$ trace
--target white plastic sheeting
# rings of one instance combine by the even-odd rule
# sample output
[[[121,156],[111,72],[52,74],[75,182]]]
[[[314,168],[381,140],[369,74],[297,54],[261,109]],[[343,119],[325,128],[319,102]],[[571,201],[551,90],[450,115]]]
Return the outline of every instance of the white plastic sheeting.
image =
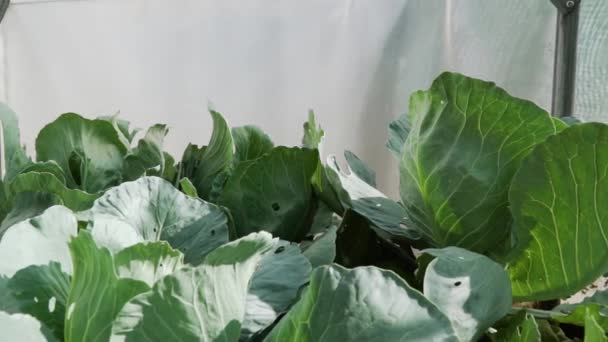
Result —
[[[398,187],[397,166],[385,148],[386,128],[390,120],[407,110],[408,96],[414,90],[428,87],[432,79],[443,70],[451,70],[494,81],[516,95],[528,98],[547,108],[550,104],[556,12],[549,0],[382,0],[311,0],[203,1],[117,0],[43,1],[13,1],[2,24],[3,98],[20,114],[23,137],[31,151],[37,130],[61,113],[71,111],[93,117],[117,112],[142,129],[158,121],[171,125],[167,149],[179,158],[187,142],[207,143],[212,121],[205,111],[208,104],[224,114],[232,126],[256,123],[281,144],[298,144],[308,108],[313,108],[326,131],[324,153],[340,154],[348,147],[377,170],[380,188],[394,196]],[[581,81],[577,88],[581,95],[581,113],[586,117],[598,118],[599,108],[608,108],[608,56],[606,18],[608,2],[601,0],[583,0],[584,6],[581,22]],[[585,23],[585,17],[595,17],[595,23]]]

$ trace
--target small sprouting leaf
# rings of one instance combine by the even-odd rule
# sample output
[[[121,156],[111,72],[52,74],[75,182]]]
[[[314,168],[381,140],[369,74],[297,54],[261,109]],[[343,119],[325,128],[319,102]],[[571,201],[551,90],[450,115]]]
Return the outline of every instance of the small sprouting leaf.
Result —
[[[304,123],[303,127],[304,129],[304,135],[302,141],[302,146],[307,148],[320,150],[324,135],[324,131],[321,126],[316,124],[314,112],[310,109],[308,116],[308,121]]]
[[[184,177],[180,180],[179,185],[183,193],[191,197],[198,198],[198,195],[197,191],[195,187],[192,183],[187,177]]]

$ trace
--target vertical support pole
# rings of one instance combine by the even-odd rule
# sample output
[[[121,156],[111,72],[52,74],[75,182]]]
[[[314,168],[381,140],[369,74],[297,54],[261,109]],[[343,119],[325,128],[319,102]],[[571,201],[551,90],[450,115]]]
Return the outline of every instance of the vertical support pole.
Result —
[[[558,13],[557,17],[555,51],[553,80],[552,103],[551,113],[556,117],[573,116],[575,93],[576,62],[577,42],[579,14],[580,4],[581,0],[551,0],[557,9]]]

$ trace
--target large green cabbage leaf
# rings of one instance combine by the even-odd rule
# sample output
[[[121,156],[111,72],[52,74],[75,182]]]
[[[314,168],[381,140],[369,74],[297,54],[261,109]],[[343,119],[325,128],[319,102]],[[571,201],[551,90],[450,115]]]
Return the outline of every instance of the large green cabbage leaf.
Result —
[[[608,207],[608,125],[596,123],[586,123],[572,126],[557,135],[551,137],[535,148],[525,160],[513,181],[509,196],[512,214],[514,218],[515,256],[508,266],[515,297],[519,299],[543,300],[567,297],[594,281],[608,269],[608,211],[604,208]]]
[[[403,147],[400,168],[401,182],[400,189],[402,201],[415,225],[430,244],[441,247],[448,246],[458,246],[480,252],[487,252],[508,238],[511,226],[511,218],[508,206],[508,190],[512,179],[522,160],[534,146],[562,129],[565,125],[531,102],[512,97],[505,91],[491,83],[452,73],[444,73],[435,80],[429,90],[415,92],[410,99],[409,117],[412,123],[411,129]]]

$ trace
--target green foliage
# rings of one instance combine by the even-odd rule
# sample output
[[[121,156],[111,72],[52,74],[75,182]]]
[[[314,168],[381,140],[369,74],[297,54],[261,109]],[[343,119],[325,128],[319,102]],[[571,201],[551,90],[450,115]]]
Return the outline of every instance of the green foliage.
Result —
[[[0,122],[3,128],[2,175],[0,182],[0,341],[431,341],[605,341],[608,328],[608,297],[603,290],[577,304],[562,304],[550,310],[537,309],[576,293],[608,269],[608,182],[608,125],[556,119],[532,103],[512,96],[492,83],[445,72],[426,90],[413,93],[408,112],[389,124],[387,148],[400,161],[400,201],[389,198],[377,187],[376,172],[352,152],[346,150],[344,167],[331,155],[322,163],[319,150],[325,133],[310,111],[301,146],[278,146],[257,126],[231,127],[220,113],[210,110],[214,128],[207,146],[188,145],[178,161],[163,149],[168,126],[156,123],[138,138],[138,130],[116,115],[91,120],[74,113],[64,114],[42,129],[36,140],[36,156],[28,156],[20,140],[16,113],[0,104]]]

